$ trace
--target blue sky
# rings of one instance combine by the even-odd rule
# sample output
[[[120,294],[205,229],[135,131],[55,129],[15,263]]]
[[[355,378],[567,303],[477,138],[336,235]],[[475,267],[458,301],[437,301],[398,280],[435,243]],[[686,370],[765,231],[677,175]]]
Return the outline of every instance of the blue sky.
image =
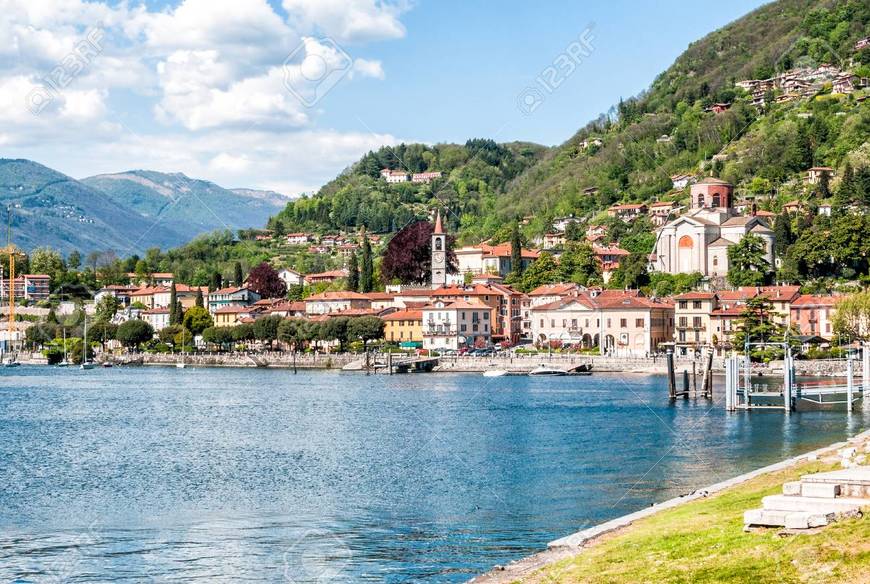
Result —
[[[755,0],[638,3],[619,0],[608,2],[473,2],[418,0],[187,0],[127,3],[74,0],[9,0],[0,22],[0,37],[12,39],[0,48],[0,156],[31,158],[76,177],[139,168],[181,172],[231,187],[271,188],[289,194],[313,190],[372,147],[400,141],[462,142],[473,136],[557,144],[619,100],[644,90],[691,42],[762,4]],[[535,82],[583,34],[591,50],[551,92]],[[84,39],[96,47],[58,84],[49,81]],[[520,111],[517,100],[534,86],[537,107],[531,112]]]

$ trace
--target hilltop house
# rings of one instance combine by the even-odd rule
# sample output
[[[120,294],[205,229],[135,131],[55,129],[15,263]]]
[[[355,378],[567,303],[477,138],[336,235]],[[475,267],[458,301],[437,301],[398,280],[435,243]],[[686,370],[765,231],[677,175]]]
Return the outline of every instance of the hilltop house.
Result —
[[[815,185],[820,183],[823,176],[827,176],[828,180],[834,178],[834,169],[830,167],[812,167],[807,172],[806,181],[808,184]]]
[[[615,217],[621,219],[622,221],[629,222],[647,213],[647,206],[644,204],[621,204],[610,207],[606,213],[611,217]]]

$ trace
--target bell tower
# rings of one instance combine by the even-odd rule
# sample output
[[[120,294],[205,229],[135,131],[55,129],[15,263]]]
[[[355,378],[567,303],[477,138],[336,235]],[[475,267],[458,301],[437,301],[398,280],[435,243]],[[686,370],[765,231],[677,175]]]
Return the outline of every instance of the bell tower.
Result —
[[[446,235],[443,230],[441,215],[438,209],[431,243],[431,284],[433,289],[446,285]]]

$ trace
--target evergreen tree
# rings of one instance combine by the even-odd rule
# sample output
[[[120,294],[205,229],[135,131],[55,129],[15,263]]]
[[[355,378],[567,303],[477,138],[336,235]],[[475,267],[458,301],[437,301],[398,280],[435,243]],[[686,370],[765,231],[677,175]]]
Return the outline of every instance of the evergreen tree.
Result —
[[[523,275],[521,285],[522,290],[528,292],[544,284],[550,284],[558,282],[561,278],[559,267],[551,253],[544,252],[533,262],[528,266]]]
[[[846,161],[843,172],[842,178],[834,200],[836,212],[842,212],[855,201],[855,179],[853,169],[850,162]]]
[[[353,252],[349,258],[348,267],[348,275],[346,283],[346,289],[350,291],[357,291],[360,286],[360,277],[358,261],[356,252]]]
[[[201,288],[197,288],[197,293],[195,299],[195,306],[201,308],[205,307],[204,306],[204,300]]]
[[[793,242],[791,226],[791,217],[787,211],[783,211],[776,217],[774,225],[775,251],[777,256],[784,257],[789,247]]]
[[[728,248],[727,252],[729,268],[727,277],[729,282],[732,286],[757,286],[763,284],[771,268],[765,257],[765,242],[759,237],[748,233],[736,244]]]
[[[177,309],[178,304],[177,299],[177,292],[175,283],[173,282],[170,288],[169,313],[169,324],[172,325],[179,324],[180,321]]]
[[[819,193],[820,197],[826,199],[831,196],[830,187],[830,178],[827,172],[822,172],[820,176],[819,183]]]
[[[211,283],[210,287],[211,291],[220,290],[223,286],[222,276],[220,272],[214,271],[211,277]]]
[[[512,227],[511,236],[511,266],[513,278],[515,281],[519,281],[522,276],[523,269],[522,258],[522,244],[518,221],[515,221]]]
[[[364,232],[363,234],[362,249],[362,262],[359,279],[359,291],[362,293],[367,293],[372,291],[374,286],[373,275],[373,262],[371,246],[367,236]]]
[[[244,277],[242,268],[241,263],[237,261],[234,265],[234,284],[238,287],[243,286]]]
[[[184,312],[183,306],[180,301],[176,301],[175,308],[175,314],[176,322],[173,324],[179,325],[183,322]]]

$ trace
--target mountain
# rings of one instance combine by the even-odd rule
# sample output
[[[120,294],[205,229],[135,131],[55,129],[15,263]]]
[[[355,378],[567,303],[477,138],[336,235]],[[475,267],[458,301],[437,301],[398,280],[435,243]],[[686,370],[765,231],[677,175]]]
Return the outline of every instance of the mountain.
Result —
[[[245,189],[228,190],[209,181],[193,179],[181,173],[170,174],[144,170],[135,170],[114,174],[104,174],[82,179],[82,183],[102,192],[117,204],[132,209],[152,222],[159,219],[160,224],[180,235],[180,243],[188,241],[200,233],[221,229],[235,230],[260,226],[273,214],[281,210],[287,202],[286,198],[274,192]]]
[[[113,249],[120,255],[132,254],[152,245],[168,246],[183,242],[185,238],[165,225],[148,220],[136,211],[119,204],[104,193],[70,177],[32,161],[16,159],[0,159],[0,202],[6,208],[12,208],[13,240],[21,248],[27,250],[47,245],[66,252],[77,250],[82,252]]]
[[[778,193],[769,203],[778,212],[779,198],[804,196],[798,178],[813,164],[840,167],[866,140],[868,105],[854,98],[867,93],[866,89],[849,96],[833,94],[831,79],[800,100],[779,103],[780,91],[773,91],[760,109],[750,93],[734,85],[741,79],[766,79],[782,72],[829,63],[860,78],[870,76],[870,50],[856,51],[856,42],[870,34],[870,4],[864,0],[778,0],[762,7],[695,42],[639,96],[620,102],[559,146],[550,149],[526,144],[478,146],[486,141],[474,140],[465,145],[402,145],[370,153],[313,196],[297,200],[276,218],[288,229],[356,229],[363,224],[376,231],[390,231],[437,204],[449,207],[451,226],[464,242],[507,238],[507,224],[526,216],[526,237],[544,234],[557,216],[573,215],[593,219],[614,202],[648,202],[663,199],[685,201],[688,193],[672,189],[671,174],[716,174],[736,184],[738,196]],[[387,184],[377,175],[381,167],[419,173],[425,170],[443,171],[445,177],[434,190],[427,185]],[[727,111],[711,111],[714,103],[729,104]]]

